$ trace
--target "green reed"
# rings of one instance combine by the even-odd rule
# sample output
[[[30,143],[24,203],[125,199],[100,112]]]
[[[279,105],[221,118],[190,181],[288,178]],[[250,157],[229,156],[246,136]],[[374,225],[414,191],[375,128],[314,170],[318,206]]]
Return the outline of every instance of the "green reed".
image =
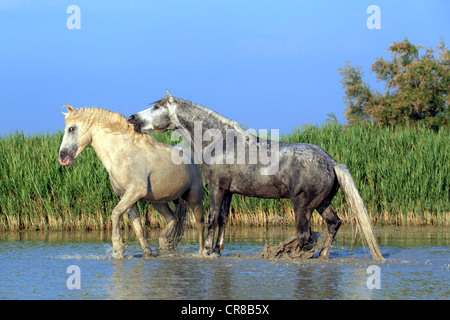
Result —
[[[448,129],[442,129],[436,133],[423,126],[411,127],[378,127],[370,125],[344,126],[333,122],[320,126],[304,126],[296,128],[292,133],[281,137],[282,142],[311,143],[321,146],[340,163],[346,164],[352,173],[361,194],[375,223],[402,225],[447,225],[450,208],[449,184],[450,174],[450,133]],[[62,132],[28,136],[19,131],[0,138],[0,230],[37,229],[66,230],[105,229],[111,228],[110,213],[120,199],[112,190],[107,173],[91,147],[86,148],[72,167],[61,167],[57,160],[59,147],[62,139]],[[252,198],[234,195],[231,206],[230,225],[284,225],[293,224],[293,210],[289,199],[271,200]],[[164,225],[164,220],[149,204],[139,203],[140,211],[148,215],[151,225],[157,227]],[[346,221],[351,222],[345,198],[340,190],[333,201],[333,205],[340,216]],[[166,143],[171,143],[171,133],[153,135],[157,140]],[[209,212],[208,190],[205,186],[204,211]],[[124,214],[123,228],[129,228],[129,222]],[[313,223],[320,223],[321,217],[315,213]],[[194,224],[191,216],[189,224]]]

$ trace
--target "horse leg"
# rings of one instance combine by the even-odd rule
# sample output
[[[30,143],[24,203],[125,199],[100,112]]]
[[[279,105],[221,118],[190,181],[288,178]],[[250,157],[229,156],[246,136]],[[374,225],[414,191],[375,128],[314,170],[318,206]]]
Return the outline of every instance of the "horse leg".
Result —
[[[119,258],[123,258],[124,250],[125,252],[125,247],[120,234],[119,226],[119,222],[122,215],[125,210],[116,209],[117,207],[113,210],[113,211],[111,215],[112,227],[112,236],[111,238],[113,246],[113,256]]]
[[[197,190],[192,188],[185,194],[182,197],[189,205],[193,211],[197,230],[199,238],[199,253],[203,253],[204,247],[204,212],[202,200],[203,200],[203,185],[201,185],[201,189]]]
[[[326,221],[328,230],[328,236],[326,240],[323,248],[320,253],[319,258],[324,259],[329,259],[329,252],[333,241],[337,232],[341,225],[341,221],[333,209],[330,203],[332,201],[327,201],[327,203],[320,205],[317,209],[320,214],[321,214],[322,218]]]
[[[154,207],[157,211],[163,215],[166,220],[166,224],[167,222],[168,224],[172,221],[176,220],[173,212],[167,203],[152,203]]]
[[[200,204],[196,203],[191,205],[192,210],[193,210],[196,223],[196,227],[198,232],[199,238],[199,252],[202,253],[204,249],[204,215],[203,208],[202,204]]]
[[[310,221],[312,213],[314,209],[311,205],[311,200],[309,199],[302,193],[302,194],[296,197],[292,198],[295,216],[295,224],[297,232],[297,237],[299,245],[300,251],[312,240],[311,229]]]
[[[213,241],[214,243],[215,230],[218,223],[218,218],[221,210],[222,204],[225,194],[225,192],[214,186],[210,186],[210,211],[208,219],[207,236],[206,238],[204,251],[207,255],[212,251]]]
[[[143,234],[143,232],[140,215],[137,203],[134,203],[129,210],[129,215],[132,221],[134,230],[139,240],[141,247],[143,251],[143,256],[147,258],[153,256],[151,250],[148,246]]]
[[[142,196],[142,191],[141,193],[134,189],[132,190],[128,190],[113,210],[111,215],[112,227],[112,240],[114,256],[122,259],[125,249],[120,233],[119,222],[120,224],[120,219],[125,211],[126,211],[139,200]]]
[[[167,203],[153,203],[154,208],[165,217],[167,224],[166,226],[160,235],[159,240],[159,248],[163,250],[173,250],[174,248],[172,239],[174,234],[175,230],[176,219],[174,214]]]
[[[224,198],[222,203],[221,210],[220,214],[218,218],[218,224],[219,228],[216,245],[214,252],[220,255],[224,248],[224,240],[225,230],[226,224],[228,220],[229,211],[232,195],[231,193],[227,193]]]

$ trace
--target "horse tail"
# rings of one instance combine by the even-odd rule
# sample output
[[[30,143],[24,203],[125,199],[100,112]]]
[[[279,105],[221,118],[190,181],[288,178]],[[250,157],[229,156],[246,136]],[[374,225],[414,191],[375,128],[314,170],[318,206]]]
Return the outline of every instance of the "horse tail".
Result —
[[[183,236],[185,223],[187,215],[188,208],[188,204],[185,200],[180,197],[180,198],[175,201],[175,208],[174,212],[175,220],[175,239],[179,239]]]
[[[368,213],[363,201],[356,187],[356,185],[350,173],[344,164],[336,164],[334,168],[339,184],[343,190],[350,205],[351,209],[356,216],[356,219],[359,230],[363,233],[367,242],[373,259],[376,260],[385,260],[381,253],[376,239],[373,233],[373,229],[369,214]]]

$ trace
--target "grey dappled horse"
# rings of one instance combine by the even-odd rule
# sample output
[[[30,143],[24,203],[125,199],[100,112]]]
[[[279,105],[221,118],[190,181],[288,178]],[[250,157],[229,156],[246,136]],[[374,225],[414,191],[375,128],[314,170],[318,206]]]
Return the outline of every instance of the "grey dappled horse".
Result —
[[[315,208],[327,223],[328,235],[324,247],[320,253],[320,258],[328,258],[332,242],[342,222],[332,208],[331,203],[340,186],[343,190],[357,219],[358,224],[368,243],[373,259],[383,259],[373,232],[369,216],[351,175],[345,166],[336,162],[330,155],[317,145],[298,143],[287,143],[268,140],[257,137],[241,128],[237,123],[203,106],[171,96],[167,91],[167,96],[155,102],[153,107],[130,116],[128,121],[132,123],[137,131],[147,131],[164,132],[168,130],[177,130],[182,134],[188,143],[193,142],[195,157],[202,159],[202,170],[204,179],[209,186],[210,209],[205,246],[207,252],[212,251],[215,229],[219,225],[219,233],[214,251],[220,254],[224,246],[224,233],[229,211],[231,198],[234,193],[252,197],[265,198],[290,198],[293,203],[298,242],[302,250],[311,240],[310,218]],[[254,161],[254,154],[260,155],[258,161]],[[266,161],[268,157],[273,160],[271,164]]]
[[[203,182],[199,166],[194,164],[190,155],[186,152],[183,163],[175,164],[172,160],[171,151],[181,149],[157,142],[150,135],[137,133],[123,115],[100,108],[85,108],[75,109],[70,106],[66,106],[69,112],[65,113],[65,125],[64,136],[60,148],[58,162],[64,166],[74,164],[75,159],[88,145],[92,145],[98,157],[108,172],[113,189],[122,198],[113,210],[111,217],[112,223],[112,240],[115,257],[122,257],[125,249],[120,233],[119,226],[120,219],[123,213],[128,210],[135,232],[138,237],[145,257],[151,257],[152,253],[144,238],[139,211],[137,204],[138,200],[144,200],[149,202],[166,218],[167,224],[159,239],[160,250],[172,250],[181,235],[187,208],[186,203],[190,205],[193,210],[199,235],[199,250],[203,253]],[[170,200],[175,202],[175,212],[167,205]]]

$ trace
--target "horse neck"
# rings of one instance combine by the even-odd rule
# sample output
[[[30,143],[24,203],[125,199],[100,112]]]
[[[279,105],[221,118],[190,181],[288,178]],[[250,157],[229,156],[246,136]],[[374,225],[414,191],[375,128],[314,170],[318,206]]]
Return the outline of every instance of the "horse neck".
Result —
[[[96,128],[92,135],[92,140],[91,144],[97,155],[104,166],[109,173],[114,163],[120,160],[122,151],[120,147],[122,145],[131,145],[131,138],[125,134],[120,134],[109,132],[101,128]]]
[[[225,139],[228,130],[236,130],[237,134],[242,130],[237,124],[237,123],[226,118],[214,112],[209,112],[206,108],[197,106],[189,107],[190,112],[181,112],[177,113],[178,120],[182,126],[182,128],[188,132],[189,138],[184,135],[185,139],[188,138],[195,143],[198,143],[198,140],[202,141],[202,148],[204,148],[211,144],[211,141],[203,141],[203,136],[207,130],[218,130],[222,134],[222,138]],[[211,131],[211,133],[215,133]]]

